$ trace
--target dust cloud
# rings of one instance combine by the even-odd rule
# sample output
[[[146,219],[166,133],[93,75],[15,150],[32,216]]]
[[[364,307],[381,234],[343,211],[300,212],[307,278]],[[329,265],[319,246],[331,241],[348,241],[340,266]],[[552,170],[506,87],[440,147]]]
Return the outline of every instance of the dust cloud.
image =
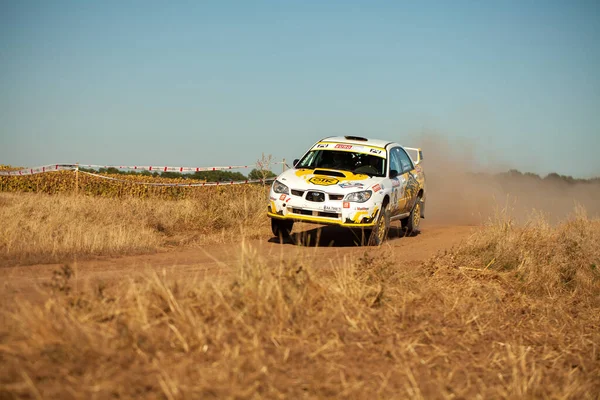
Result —
[[[559,177],[547,177],[543,179],[534,174],[527,174],[526,171],[507,173],[494,173],[478,164],[474,156],[476,150],[463,143],[451,143],[442,136],[435,134],[421,134],[411,139],[411,144],[422,148],[424,157],[423,166],[426,176],[427,188],[426,221],[436,224],[463,224],[472,225],[484,223],[499,212],[505,213],[517,222],[524,222],[534,214],[542,214],[550,223],[556,223],[574,214],[577,207],[583,207],[589,217],[600,217],[600,179],[593,182],[569,182]]]

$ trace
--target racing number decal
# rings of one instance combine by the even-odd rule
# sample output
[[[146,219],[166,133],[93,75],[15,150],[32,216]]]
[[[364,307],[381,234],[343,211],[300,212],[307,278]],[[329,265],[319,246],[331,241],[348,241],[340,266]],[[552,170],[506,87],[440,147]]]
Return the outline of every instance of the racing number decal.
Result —
[[[335,178],[318,177],[314,177],[310,179],[309,178],[309,182],[314,184],[317,185],[324,186],[328,186],[338,184],[339,180]]]

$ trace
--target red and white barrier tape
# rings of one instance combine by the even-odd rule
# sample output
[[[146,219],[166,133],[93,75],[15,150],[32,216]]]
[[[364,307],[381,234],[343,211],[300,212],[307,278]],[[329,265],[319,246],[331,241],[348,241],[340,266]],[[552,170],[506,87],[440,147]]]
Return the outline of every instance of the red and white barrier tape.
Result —
[[[193,187],[216,186],[222,186],[243,184],[258,183],[265,183],[270,182],[275,180],[275,178],[260,179],[240,181],[214,182],[192,183],[167,183],[145,182],[138,182],[130,180],[115,178],[83,171],[79,171],[81,173],[96,177],[103,179],[120,182],[124,182],[132,184],[148,186],[169,187]]]
[[[113,165],[91,165],[79,164],[80,168],[102,168],[107,169],[109,168],[122,169],[157,172],[194,172],[217,171],[225,170],[244,169],[257,167],[261,169],[264,167],[261,163],[250,165],[224,166],[202,167],[184,167],[162,166],[129,166],[119,165],[121,166]],[[283,162],[273,162],[269,165],[274,165],[283,164]]]
[[[32,168],[27,168],[19,170],[11,171],[0,171],[0,176],[19,176],[39,174],[42,173],[59,171],[66,170],[74,170],[78,167],[74,164],[55,164],[49,165],[36,167]]]

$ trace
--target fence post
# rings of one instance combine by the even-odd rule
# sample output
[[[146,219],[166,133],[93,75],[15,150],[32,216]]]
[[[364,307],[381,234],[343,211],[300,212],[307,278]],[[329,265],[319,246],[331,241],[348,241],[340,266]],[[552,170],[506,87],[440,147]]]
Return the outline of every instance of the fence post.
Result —
[[[79,172],[79,164],[77,161],[76,165],[75,174],[75,194],[78,195],[78,190]]]

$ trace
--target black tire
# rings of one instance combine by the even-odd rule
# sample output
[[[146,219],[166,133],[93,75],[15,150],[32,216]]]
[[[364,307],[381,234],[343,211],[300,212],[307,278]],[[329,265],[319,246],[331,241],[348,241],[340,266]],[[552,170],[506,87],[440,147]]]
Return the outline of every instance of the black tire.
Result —
[[[402,220],[403,224],[402,225],[406,227],[408,235],[412,235],[419,232],[419,228],[421,217],[421,209],[422,205],[420,195],[416,200],[415,204],[409,216],[406,220],[406,225]]]
[[[271,226],[273,235],[284,239],[289,238],[293,227],[294,221],[288,220],[284,220],[272,218],[271,221]]]
[[[368,236],[368,240],[367,244],[370,246],[380,246],[386,239],[389,231],[390,225],[390,213],[387,203],[381,211],[378,216],[376,224],[370,232]]]

